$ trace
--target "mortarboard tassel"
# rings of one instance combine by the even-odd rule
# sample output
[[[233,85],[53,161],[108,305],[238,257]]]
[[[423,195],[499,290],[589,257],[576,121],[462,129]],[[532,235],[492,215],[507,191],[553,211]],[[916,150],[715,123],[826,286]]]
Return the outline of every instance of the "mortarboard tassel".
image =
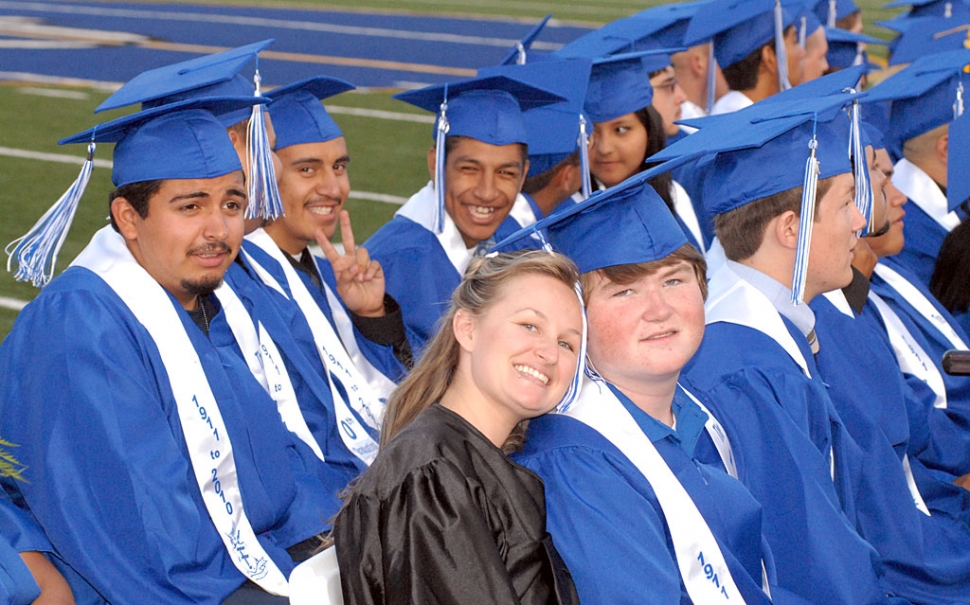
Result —
[[[851,117],[850,132],[850,154],[853,159],[854,167],[855,191],[855,205],[866,220],[866,225],[857,235],[861,237],[876,230],[876,226],[872,224],[873,216],[872,210],[873,202],[873,194],[869,177],[867,160],[862,142],[861,113],[858,101],[853,101],[850,113]]]
[[[783,92],[791,88],[787,68],[787,54],[785,48],[783,17],[783,10],[780,0],[776,0],[774,11],[775,33],[775,51],[778,69],[778,78],[779,92]]]
[[[836,27],[837,17],[837,0],[829,0],[828,5],[828,9],[826,26],[832,28]]]
[[[580,114],[579,119],[579,139],[578,143],[579,147],[582,179],[581,188],[583,199],[587,199],[591,194],[592,190],[590,173],[589,150],[589,135],[586,130],[588,124],[584,115]]]
[[[963,97],[963,87],[962,82],[958,82],[955,101],[953,106],[954,116],[954,120],[962,115],[964,110]]]
[[[800,19],[800,23],[798,36],[798,40],[799,46],[803,49],[805,49],[806,42],[807,36],[807,17],[803,15]]]
[[[9,243],[4,250],[8,254],[7,271],[12,271],[11,264],[16,259],[18,267],[13,277],[18,281],[29,281],[36,287],[43,287],[53,278],[58,254],[66,238],[80,201],[92,173],[96,146],[93,135],[88,147],[88,153],[77,178],[60,198],[31,228],[25,235]]]
[[[708,66],[708,79],[707,86],[706,111],[709,116],[716,100],[716,83],[717,61],[714,52],[714,41],[712,40],[709,47]]]
[[[862,65],[865,59],[865,52],[864,48],[863,43],[857,43],[857,49],[856,54],[851,64],[851,67]]]
[[[516,44],[516,49],[517,53],[516,62],[517,65],[525,65],[527,58],[526,54],[526,50],[521,41]]]
[[[947,18],[951,18],[952,16],[952,3],[950,2],[946,2],[944,6],[944,17]]]
[[[265,127],[264,108],[262,104],[255,104],[248,125],[247,148],[247,158],[250,166],[248,189],[249,197],[246,218],[274,219],[284,214],[272,157],[272,152]],[[254,79],[255,85],[255,96],[260,96],[261,78],[257,67]]]
[[[444,184],[445,172],[446,139],[449,128],[447,117],[447,99],[448,93],[446,84],[444,90],[444,99],[440,107],[440,111],[436,134],[435,173],[434,187],[437,200],[433,222],[435,226],[436,233],[442,233],[444,226],[445,200],[444,202],[445,188]]]
[[[815,210],[815,202],[819,172],[819,164],[816,157],[817,139],[814,132],[812,139],[809,143],[810,155],[806,162],[801,205],[798,237],[792,286],[792,296],[791,301],[794,305],[803,304],[806,279]]]
[[[576,372],[563,398],[556,408],[556,412],[565,413],[578,398],[580,394],[582,386],[582,381],[586,372],[587,332],[588,334],[586,310],[582,294],[581,284],[578,280],[574,286],[574,290],[578,298],[581,310],[583,324],[582,328],[580,349],[577,354],[577,367]]]

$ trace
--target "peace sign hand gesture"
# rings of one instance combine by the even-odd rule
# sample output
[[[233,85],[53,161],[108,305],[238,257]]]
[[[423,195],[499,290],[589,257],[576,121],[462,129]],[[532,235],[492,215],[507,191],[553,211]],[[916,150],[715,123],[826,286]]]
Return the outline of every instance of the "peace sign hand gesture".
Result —
[[[383,270],[379,262],[371,260],[367,248],[356,248],[349,215],[346,210],[342,210],[339,217],[344,254],[340,254],[329,240],[322,229],[317,229],[315,233],[316,240],[321,247],[335,274],[338,294],[348,309],[357,315],[365,317],[379,317],[385,315],[384,303],[385,283]]]

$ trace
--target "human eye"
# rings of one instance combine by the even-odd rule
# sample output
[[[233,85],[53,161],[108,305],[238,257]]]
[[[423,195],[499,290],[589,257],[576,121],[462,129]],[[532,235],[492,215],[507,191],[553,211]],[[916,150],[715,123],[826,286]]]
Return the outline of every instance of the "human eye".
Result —
[[[334,165],[333,168],[334,172],[338,174],[342,174],[347,171],[349,165],[345,162],[341,162]]]
[[[303,176],[307,177],[315,175],[315,168],[311,166],[301,166],[299,169],[299,173]]]
[[[672,277],[667,279],[664,283],[665,286],[674,286],[679,285],[683,283],[683,279],[679,277]]]
[[[228,201],[224,204],[224,208],[231,211],[239,211],[243,209],[243,203],[239,200],[234,199]]]
[[[613,298],[617,298],[629,296],[633,294],[633,290],[629,288],[619,290],[613,293],[612,296]]]
[[[521,323],[520,325],[525,329],[528,331],[533,332],[537,332],[539,328],[535,325],[530,323],[525,322],[527,323]]]
[[[573,345],[569,342],[562,340],[561,339],[558,343],[560,347],[570,351],[574,351],[575,350]]]
[[[616,134],[621,135],[625,134],[631,130],[631,127],[626,125],[620,125],[622,126],[617,126],[615,129]]]

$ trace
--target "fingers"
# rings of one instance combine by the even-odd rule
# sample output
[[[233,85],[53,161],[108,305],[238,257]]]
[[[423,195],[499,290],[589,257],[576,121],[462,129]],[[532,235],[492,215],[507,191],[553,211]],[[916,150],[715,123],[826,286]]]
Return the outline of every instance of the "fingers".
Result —
[[[323,251],[325,256],[330,263],[334,265],[340,257],[339,253],[330,241],[323,230],[319,228],[315,230],[314,236],[317,242]]]
[[[352,256],[355,251],[355,243],[349,213],[347,210],[342,210],[339,217],[340,223],[342,241],[345,253]]]

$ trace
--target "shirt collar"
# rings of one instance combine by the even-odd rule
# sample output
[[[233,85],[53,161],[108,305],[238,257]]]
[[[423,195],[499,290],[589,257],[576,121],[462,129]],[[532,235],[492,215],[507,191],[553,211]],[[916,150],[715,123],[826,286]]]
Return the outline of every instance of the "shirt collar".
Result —
[[[740,277],[748,282],[765,295],[780,314],[794,324],[801,333],[807,337],[814,330],[815,320],[814,313],[808,304],[797,305],[791,304],[791,290],[773,278],[751,267],[735,261],[728,260],[727,262],[732,270]]]

